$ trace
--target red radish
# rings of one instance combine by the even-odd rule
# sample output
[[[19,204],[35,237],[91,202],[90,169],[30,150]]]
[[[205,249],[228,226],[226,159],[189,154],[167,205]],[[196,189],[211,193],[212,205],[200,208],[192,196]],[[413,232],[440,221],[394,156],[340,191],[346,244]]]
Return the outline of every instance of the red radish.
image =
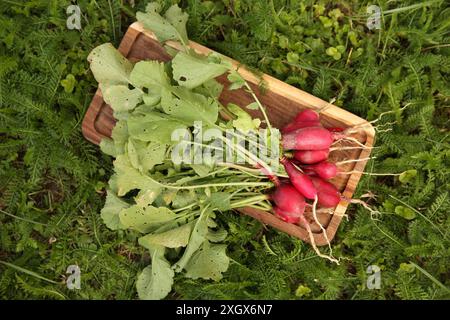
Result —
[[[291,132],[295,130],[307,127],[320,126],[321,126],[319,120],[319,115],[317,112],[310,109],[305,109],[297,114],[293,121],[284,127],[281,131],[282,133],[286,133]]]
[[[316,174],[321,178],[326,180],[334,178],[337,174],[338,170],[337,166],[333,163],[325,161],[322,161],[322,162],[305,167],[305,170],[310,171],[311,171]]]
[[[341,198],[339,194],[334,193],[320,192],[318,195],[318,203],[321,207],[326,208],[333,208],[337,206],[341,200]]]
[[[318,177],[310,177],[315,187],[318,191],[317,195],[318,197],[318,204],[325,208],[331,208],[336,207],[341,200],[341,194],[334,185]]]
[[[305,199],[296,188],[289,183],[284,183],[277,187],[271,196],[271,198],[279,209],[290,213],[299,215],[304,213],[305,205]]]
[[[283,148],[289,150],[320,150],[329,149],[329,148],[335,139],[335,134],[322,127],[309,127],[307,128],[299,129],[289,133],[282,135],[282,144]]]
[[[331,127],[326,129],[332,132],[341,132],[345,131],[345,129],[340,127]]]
[[[329,149],[326,149],[322,150],[296,150],[293,154],[294,158],[299,161],[303,164],[313,164],[327,159],[329,154]]]
[[[327,192],[339,192],[335,186],[331,183],[320,178],[318,177],[312,176],[310,177],[315,187],[319,190]]]
[[[295,167],[290,161],[283,157],[280,161],[284,166],[292,184],[304,197],[309,199],[313,199],[317,196],[317,191],[312,182],[310,178]]]
[[[281,129],[281,133],[285,134],[296,130],[299,129],[309,127],[317,127],[321,126],[320,122],[318,121],[295,121],[291,123],[290,123]]]
[[[310,109],[307,109],[303,110],[297,114],[294,120],[294,122],[306,122],[313,121],[318,122],[319,120],[319,114],[315,111]]]
[[[284,221],[289,223],[293,223],[295,224],[299,222],[302,215],[303,214],[295,214],[284,211],[278,207],[274,207],[273,209],[275,213],[275,215]]]

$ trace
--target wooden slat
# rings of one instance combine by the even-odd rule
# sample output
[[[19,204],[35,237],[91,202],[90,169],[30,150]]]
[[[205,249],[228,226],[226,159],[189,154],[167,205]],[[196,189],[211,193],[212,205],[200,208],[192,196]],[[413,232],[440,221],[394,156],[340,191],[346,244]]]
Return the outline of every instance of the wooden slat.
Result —
[[[370,148],[374,143],[375,130],[367,121],[345,110],[265,74],[261,77],[267,86],[264,94],[259,91],[258,86],[260,79],[236,61],[228,58],[235,67],[240,66],[239,71],[252,87],[261,101],[266,107],[270,121],[276,127],[280,128],[290,121],[301,110],[307,108],[321,111],[321,121],[325,126],[336,127],[351,127],[357,125],[362,125],[359,133],[353,136]],[[119,47],[119,51],[131,61],[150,60],[169,61],[171,58],[152,33],[144,29],[140,23],[135,23],[130,26]],[[115,123],[111,108],[103,102],[100,90],[97,90],[83,121],[82,130],[85,138],[98,145],[102,139],[110,136]],[[238,210],[264,223],[305,241],[309,241],[306,230],[300,226],[287,223],[275,217],[272,213],[250,208],[243,208]],[[333,214],[319,212],[318,217],[326,228],[328,238],[332,239],[335,234],[348,205],[347,201],[341,201],[334,210]],[[354,173],[350,175],[340,175],[332,180],[345,197],[351,198],[361,177],[361,173]],[[242,106],[253,102],[251,96],[243,90],[235,90],[231,91],[224,89],[219,100],[223,105],[232,102]],[[370,156],[370,149],[356,149],[347,151],[331,152],[330,160],[335,161],[366,158]],[[306,218],[311,222],[316,245],[325,245],[326,241],[318,225],[312,220],[310,212],[306,211]],[[361,161],[341,166],[341,171],[363,171],[367,161]],[[190,47],[200,54],[208,54],[214,51],[190,40]],[[166,46],[179,50],[180,46],[177,42],[167,41]],[[229,83],[224,74],[216,79],[226,87]],[[261,118],[261,114],[256,110],[248,110],[252,116]],[[349,145],[348,141],[342,145]]]

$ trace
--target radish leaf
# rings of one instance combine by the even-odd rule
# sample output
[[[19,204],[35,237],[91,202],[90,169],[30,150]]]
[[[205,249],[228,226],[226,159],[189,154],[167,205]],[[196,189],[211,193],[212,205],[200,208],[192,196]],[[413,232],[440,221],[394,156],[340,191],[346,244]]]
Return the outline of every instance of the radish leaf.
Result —
[[[222,279],[222,273],[228,269],[229,263],[229,259],[226,253],[226,245],[218,244],[210,244],[207,240],[198,251],[191,258],[185,268],[187,277],[195,279],[199,278],[206,279],[211,279],[217,281]]]
[[[250,131],[257,131],[261,123],[261,120],[257,118],[253,119],[247,112],[237,105],[232,103],[227,104],[227,109],[236,116],[237,116],[237,119],[232,120],[232,123],[233,127],[239,130],[244,133],[246,133]]]
[[[164,42],[168,40],[178,40],[184,43],[188,43],[186,28],[186,22],[189,16],[185,13],[182,13],[179,9],[177,5],[173,5],[166,13],[166,20],[158,13],[159,7],[152,3],[147,6],[145,13],[141,12],[137,12],[136,16],[137,20],[143,24],[146,29],[150,29],[156,36],[160,42]]]
[[[118,156],[114,162],[115,171],[116,175],[117,192],[119,196],[122,196],[134,189],[153,190],[159,190],[161,187],[154,180],[138,171],[137,169],[133,168],[128,158],[127,154],[123,154]]]
[[[122,225],[129,228],[145,233],[149,232],[166,223],[173,220],[177,217],[171,210],[165,207],[158,207],[148,206],[144,207],[137,205],[135,205],[128,208],[122,210],[119,215]]]
[[[169,79],[166,74],[164,68],[164,63],[156,61],[141,61],[136,64],[131,72],[130,76],[130,80],[132,84],[136,87],[143,88],[141,87],[150,88],[155,88],[159,90],[163,87],[170,87]]]
[[[167,91],[162,92],[161,104],[165,113],[169,114],[171,118],[176,119],[185,124],[191,126],[197,121],[201,121],[203,126],[214,126],[218,116],[218,103],[214,100],[193,92],[184,87],[173,87],[171,93]]]
[[[224,73],[229,69],[225,66],[220,64],[210,62],[205,56],[198,57],[183,52],[179,52],[172,61],[173,74],[173,78],[177,81],[179,85],[192,89]]]
[[[186,127],[182,123],[174,119],[169,120],[163,116],[165,115],[157,112],[149,112],[143,116],[141,115],[131,115],[127,122],[130,135],[137,139],[144,141],[150,141],[165,144],[169,144],[172,142],[171,137],[174,130],[179,129],[183,129]]]
[[[115,195],[111,190],[107,190],[107,194],[105,204],[101,212],[101,216],[106,226],[112,230],[123,229],[124,227],[120,221],[119,214],[121,210],[129,207],[130,205]]]
[[[116,156],[116,150],[115,143],[112,139],[108,138],[104,138],[100,141],[100,145],[99,145],[102,152],[111,156]]]
[[[106,86],[100,85],[103,97],[105,102],[110,105],[116,115],[117,112],[125,112],[134,109],[142,100],[142,91],[138,89],[130,89],[124,85],[118,85]]]
[[[170,248],[185,247],[188,243],[190,235],[192,228],[192,224],[186,224],[179,227],[160,233],[149,234],[140,238],[139,239],[139,244],[147,248],[155,245],[159,245]]]
[[[117,49],[115,49],[111,43],[105,43],[93,49],[89,55],[88,60],[90,63],[90,68],[92,71],[97,82],[108,85],[119,84],[128,84],[129,80],[129,76],[133,66]]]
[[[133,167],[144,173],[145,173],[152,169],[155,165],[163,162],[165,155],[166,149],[166,145],[161,144],[157,142],[145,142],[143,141],[130,139],[128,143],[128,154],[131,163]]]
[[[171,290],[173,282],[174,272],[170,267],[169,262],[164,258],[165,248],[161,246],[154,246],[150,249],[151,257],[151,265],[145,267],[138,277],[136,284],[137,291],[140,299],[147,300],[155,300],[164,298]]]
[[[197,220],[195,224],[194,228],[191,233],[190,239],[185,251],[184,252],[182,257],[177,261],[173,267],[177,273],[184,269],[187,263],[188,263],[192,256],[200,247],[206,239],[206,236],[208,232],[207,219],[210,211],[204,211]]]

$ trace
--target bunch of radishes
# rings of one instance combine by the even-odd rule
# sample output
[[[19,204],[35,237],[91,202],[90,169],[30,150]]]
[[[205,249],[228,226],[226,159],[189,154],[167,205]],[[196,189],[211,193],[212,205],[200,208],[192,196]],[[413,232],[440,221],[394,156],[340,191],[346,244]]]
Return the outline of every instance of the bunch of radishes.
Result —
[[[305,198],[314,200],[314,210],[316,204],[323,208],[335,208],[342,198],[337,188],[331,183],[327,181],[339,174],[336,164],[327,161],[331,146],[337,140],[344,138],[344,134],[338,129],[328,129],[323,127],[320,122],[318,113],[310,109],[306,109],[298,114],[293,121],[282,129],[282,146],[285,151],[293,150],[293,158],[283,157],[280,161],[283,165],[289,177],[289,181],[285,181],[278,185],[271,198],[275,205],[274,210],[276,216],[289,223],[307,223],[303,216],[306,204]]]

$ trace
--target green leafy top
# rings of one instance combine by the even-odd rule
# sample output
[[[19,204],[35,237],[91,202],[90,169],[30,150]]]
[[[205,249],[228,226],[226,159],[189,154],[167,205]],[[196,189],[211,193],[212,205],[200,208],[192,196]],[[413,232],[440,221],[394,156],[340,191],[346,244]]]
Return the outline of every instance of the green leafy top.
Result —
[[[186,23],[188,19],[188,15],[182,12],[180,8],[176,5],[173,5],[168,9],[163,17],[159,14],[160,8],[159,3],[151,3],[147,5],[146,12],[139,12],[136,14],[137,20],[143,24],[145,28],[154,32],[160,42],[164,42],[168,40],[178,40],[185,44],[189,43],[186,30]]]
[[[114,157],[114,173],[109,182],[109,189],[102,217],[108,227],[114,230],[127,229],[140,233],[139,243],[150,251],[152,262],[138,277],[137,288],[141,299],[163,299],[171,289],[175,272],[185,271],[185,277],[219,280],[228,267],[229,260],[225,252],[226,246],[214,243],[223,241],[227,233],[214,222],[215,211],[227,211],[233,208],[262,201],[260,193],[254,189],[255,198],[239,197],[238,185],[248,185],[264,188],[270,187],[270,183],[259,182],[259,178],[235,171],[214,170],[214,164],[191,164],[175,165],[168,157],[173,148],[172,134],[176,129],[190,130],[198,120],[203,126],[223,130],[218,124],[220,104],[218,98],[223,87],[214,78],[230,70],[231,64],[218,55],[202,56],[189,49],[176,53],[170,65],[155,61],[140,61],[133,65],[110,44],[104,44],[94,49],[89,56],[92,71],[100,86],[104,99],[112,108],[117,122],[112,134],[112,139],[104,139],[101,143],[102,150]],[[154,32],[160,41],[177,40],[184,44],[188,42],[185,27],[187,16],[175,5],[169,8],[164,17],[160,15],[158,5],[151,3],[145,13],[137,13],[137,19]],[[237,118],[231,124],[242,131],[257,130],[261,121],[254,120],[235,104],[228,108]],[[181,247],[186,247],[179,259],[172,267],[165,257],[166,253]]]

